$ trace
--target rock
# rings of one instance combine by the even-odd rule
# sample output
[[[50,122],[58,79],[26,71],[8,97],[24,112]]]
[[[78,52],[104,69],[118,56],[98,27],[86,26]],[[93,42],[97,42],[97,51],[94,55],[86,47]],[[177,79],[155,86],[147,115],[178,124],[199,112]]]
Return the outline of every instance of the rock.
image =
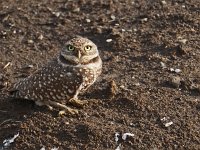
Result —
[[[112,43],[112,39],[107,39],[106,42],[110,43],[111,41]]]
[[[80,12],[80,8],[78,8],[80,7],[76,8],[72,11],[75,12]]]
[[[116,96],[118,92],[118,88],[114,80],[113,80],[109,82],[109,88],[108,86],[109,95],[108,95],[110,99],[112,99]]]
[[[167,3],[167,2],[163,0],[163,1],[160,2],[164,5],[168,4]]]
[[[40,35],[38,38],[40,40],[41,40],[45,37],[41,34]]]
[[[176,73],[180,73],[182,71],[179,69],[175,69],[174,72]]]
[[[148,18],[142,18],[141,21],[141,23],[147,22],[148,20]]]
[[[93,33],[102,34],[103,32],[103,30],[101,26],[95,26],[97,27],[92,27],[92,30],[95,32]]]
[[[53,14],[57,17],[59,17],[61,13],[59,12],[53,12]]]
[[[161,66],[163,69],[167,68],[165,63],[161,62],[160,61]]]
[[[189,40],[185,39],[180,39],[179,42],[183,44],[187,44],[185,43]]]
[[[28,44],[33,44],[35,42],[32,40],[28,40]]]
[[[172,76],[170,80],[171,85],[172,85],[176,88],[178,88],[181,84],[181,78],[178,76]]]
[[[169,117],[164,117],[160,119],[160,120],[164,127],[168,127],[172,125],[173,123],[170,119]]]
[[[111,15],[111,19],[114,20],[117,18],[113,15]]]
[[[122,33],[121,33],[116,29],[113,28],[111,34],[113,37],[120,38],[118,37],[122,38],[123,37]]]
[[[86,19],[86,22],[89,23],[92,21],[90,19]]]

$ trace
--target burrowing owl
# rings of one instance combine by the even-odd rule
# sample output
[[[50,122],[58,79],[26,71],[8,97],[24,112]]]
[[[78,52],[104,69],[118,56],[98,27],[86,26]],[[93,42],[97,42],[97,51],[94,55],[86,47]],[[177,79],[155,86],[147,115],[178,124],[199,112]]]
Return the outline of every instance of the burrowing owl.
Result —
[[[92,41],[86,38],[80,37],[76,37],[66,42],[65,46],[60,52],[58,56],[48,63],[43,67],[28,77],[22,80],[15,84],[12,93],[15,99],[16,98],[33,100],[38,105],[46,105],[50,107],[57,107],[72,112],[73,109],[66,106],[66,103],[70,101],[73,102],[80,102],[78,99],[78,94],[83,92],[90,86],[94,83],[97,78],[101,73],[102,65],[102,61],[99,55],[97,47]]]

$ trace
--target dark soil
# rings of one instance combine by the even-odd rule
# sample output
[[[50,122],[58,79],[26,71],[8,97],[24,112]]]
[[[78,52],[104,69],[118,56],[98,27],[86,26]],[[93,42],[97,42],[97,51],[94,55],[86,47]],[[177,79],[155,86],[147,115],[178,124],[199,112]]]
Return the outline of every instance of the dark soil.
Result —
[[[164,1],[158,0],[73,0],[15,0],[0,1],[0,149],[2,149],[3,141],[10,138],[19,133],[19,135],[8,149],[19,150],[34,150],[58,148],[60,150],[93,149],[114,150],[119,146],[121,150],[142,149],[200,149],[200,23],[200,0],[168,0]],[[51,111],[44,107],[39,107],[30,101],[18,101],[7,98],[9,88],[17,81],[26,77],[57,54],[65,41],[76,35],[86,36],[97,44],[103,61],[103,72],[98,80],[80,99],[90,100],[89,104],[80,110],[79,115],[74,116],[68,115],[58,116],[58,110]],[[125,141],[120,137],[125,133],[131,133],[135,136],[129,136]],[[119,141],[115,142],[115,135],[118,131],[119,135]],[[111,42],[105,41],[112,38]]]

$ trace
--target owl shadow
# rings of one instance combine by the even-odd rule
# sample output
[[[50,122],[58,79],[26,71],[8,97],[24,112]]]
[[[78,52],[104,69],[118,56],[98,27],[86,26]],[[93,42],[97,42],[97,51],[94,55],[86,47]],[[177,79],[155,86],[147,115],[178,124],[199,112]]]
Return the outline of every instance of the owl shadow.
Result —
[[[29,115],[33,113],[35,109],[32,108],[36,107],[33,105],[35,105],[33,101],[26,100],[20,99],[16,99],[9,97],[5,97],[2,99],[1,97],[0,102],[0,111],[1,109],[0,113],[3,114],[1,113],[7,114],[4,116],[10,117],[12,118],[22,120],[20,119],[24,117],[25,114],[25,116]]]
[[[2,95],[0,92],[0,142],[4,141],[6,138],[11,137],[20,131],[20,127],[22,122],[23,122],[32,115],[35,110],[34,108],[33,110],[34,104],[32,101],[13,99],[9,97],[2,97]],[[3,145],[0,144],[0,150]]]
[[[88,99],[86,100],[93,99],[101,100],[104,99],[108,99],[110,94],[109,85],[109,81],[106,79],[99,78],[101,79],[97,79],[97,80],[92,86],[88,88],[89,89],[85,91],[85,93],[80,94],[80,99]]]
[[[90,89],[86,92],[82,94],[80,94],[80,99],[84,99],[82,100],[87,99],[88,100],[93,99],[102,100],[103,99],[107,99],[109,94],[106,88],[98,89],[91,89],[93,88]]]

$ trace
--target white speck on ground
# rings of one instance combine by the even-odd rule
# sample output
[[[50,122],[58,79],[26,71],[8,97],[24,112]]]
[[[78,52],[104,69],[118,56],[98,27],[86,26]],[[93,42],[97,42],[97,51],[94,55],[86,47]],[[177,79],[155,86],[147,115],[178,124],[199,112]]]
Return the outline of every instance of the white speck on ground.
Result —
[[[115,134],[115,142],[117,143],[119,140],[119,135],[120,135],[117,131]]]
[[[174,70],[176,73],[180,73],[182,71],[180,69],[176,69]]]
[[[19,135],[19,134],[18,132],[15,136],[14,134],[14,137],[7,139],[6,138],[3,142],[3,147],[5,147],[7,149],[10,145],[10,144],[14,142],[14,141]],[[2,149],[3,149],[3,148],[2,147]]]
[[[111,40],[113,39],[107,39],[106,42],[108,42],[108,43],[113,41]]]
[[[133,137],[135,135],[131,133],[125,133],[122,135],[122,139],[125,140],[126,140],[127,136],[129,136]]]
[[[161,66],[163,69],[167,68],[165,63],[161,62],[160,61]]]
[[[43,147],[39,150],[45,150],[45,147]]]
[[[89,23],[92,21],[90,19],[86,19],[86,22]]]
[[[165,127],[168,127],[172,125],[174,123],[171,121],[167,123],[165,123]]]
[[[59,149],[55,147],[50,150],[57,150]],[[44,145],[40,150],[45,150],[45,149]]]
[[[119,137],[121,134],[117,132],[115,134],[115,142],[118,143],[119,139],[119,138],[125,141],[129,135],[130,136],[132,137],[135,135],[131,133],[126,133],[122,134],[122,137],[121,138]],[[115,150],[120,150],[121,144],[120,142],[119,144]]]
[[[111,15],[111,19],[114,20],[117,18],[113,15]]]
[[[121,144],[119,144],[115,150],[120,150]]]
[[[173,122],[169,120],[171,118],[167,117],[162,117],[164,118],[160,119],[164,126],[167,127],[171,126],[173,123]]]

